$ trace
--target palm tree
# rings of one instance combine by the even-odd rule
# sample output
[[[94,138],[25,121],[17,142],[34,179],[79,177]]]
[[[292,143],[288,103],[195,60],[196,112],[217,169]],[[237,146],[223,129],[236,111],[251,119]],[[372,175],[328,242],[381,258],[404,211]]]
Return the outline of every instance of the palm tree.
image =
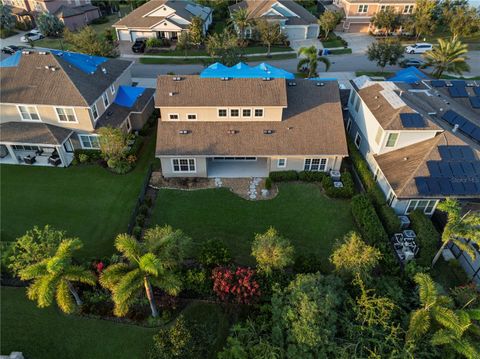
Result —
[[[455,36],[449,40],[442,39],[438,39],[438,47],[435,47],[431,50],[426,52],[422,55],[426,60],[428,64],[433,66],[434,68],[432,75],[438,78],[445,72],[454,73],[460,75],[464,72],[471,70],[466,60],[468,59],[465,55],[468,51],[467,45],[463,43]]]
[[[317,72],[318,63],[319,61],[324,63],[326,68],[325,71],[329,70],[331,64],[328,58],[321,56],[319,57],[317,53],[318,51],[314,45],[309,47],[304,47],[300,48],[298,52],[299,56],[304,56],[299,62],[297,66],[298,72],[305,68],[309,69],[308,70],[307,78],[315,77]]]
[[[448,197],[444,202],[440,203],[437,208],[447,213],[447,222],[442,235],[442,245],[432,261],[432,267],[436,264],[443,250],[449,242],[453,242],[460,250],[466,252],[474,261],[476,258],[476,251],[469,245],[470,241],[480,246],[480,214],[468,212],[465,215],[461,216],[461,208],[457,200]]]
[[[237,33],[238,32],[240,40],[244,40],[246,36],[246,30],[252,25],[252,21],[249,17],[249,14],[246,8],[240,8],[232,13],[231,15],[231,19],[229,21],[236,29]]]
[[[413,312],[411,314],[409,326],[407,334],[407,340],[413,342],[424,336],[435,327],[435,331],[431,337],[431,345],[445,345],[462,355],[468,358],[479,358],[478,350],[469,337],[469,334],[473,334],[478,335],[479,328],[471,320],[478,318],[478,310],[459,310],[455,311],[450,308],[452,304],[451,298],[439,294],[435,283],[427,273],[419,273],[415,275],[414,279],[418,287],[419,296],[421,307]]]
[[[100,284],[111,291],[114,304],[114,314],[118,316],[124,316],[137,296],[144,290],[150,305],[152,316],[157,318],[158,314],[154,300],[153,287],[159,288],[171,295],[177,295],[181,288],[181,281],[176,269],[183,258],[186,246],[189,240],[180,230],[174,230],[169,226],[161,227],[157,226],[146,231],[144,242],[140,242],[130,235],[124,234],[118,235],[115,241],[115,247],[125,257],[125,262],[114,264],[106,268],[100,277]]]
[[[96,278],[93,272],[79,265],[75,265],[72,260],[73,252],[79,250],[83,245],[81,241],[77,239],[68,239],[61,242],[54,255],[39,262],[25,268],[19,272],[21,280],[33,280],[27,290],[27,295],[30,300],[36,301],[38,306],[41,308],[50,306],[55,296],[56,301],[61,310],[66,313],[72,313],[75,309],[72,295],[78,307],[83,303],[71,282],[78,282],[95,286]]]

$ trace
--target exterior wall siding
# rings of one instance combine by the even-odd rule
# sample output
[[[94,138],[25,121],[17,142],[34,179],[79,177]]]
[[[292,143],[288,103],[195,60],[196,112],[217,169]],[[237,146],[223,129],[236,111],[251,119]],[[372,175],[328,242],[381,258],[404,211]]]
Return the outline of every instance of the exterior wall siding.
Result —
[[[162,173],[166,177],[207,177],[207,166],[206,157],[184,156],[176,156],[172,157],[160,157]],[[196,172],[192,173],[184,173],[186,172],[178,173],[173,171],[171,158],[195,158],[196,166]]]
[[[130,121],[132,130],[140,130],[144,125],[154,110],[154,103],[153,96],[150,102],[149,102],[142,113],[132,113],[130,116]]]
[[[302,171],[304,170],[304,166],[305,158],[327,158],[327,167],[326,172],[333,170],[340,170],[342,160],[342,156],[294,156],[296,157],[288,156],[273,156],[269,158],[270,167],[269,165],[269,172],[276,171],[285,171],[289,170]],[[279,158],[283,158],[287,160],[286,167],[278,167],[277,164]]]
[[[176,107],[172,108],[166,107],[160,107],[160,114],[162,121],[177,121],[179,120],[169,120],[169,114],[178,114],[180,121],[193,121],[191,120],[187,120],[187,114],[197,114],[197,121],[223,121],[221,122],[234,121],[281,121],[282,119],[283,108],[279,107],[237,107],[233,106],[231,107],[181,107],[183,108]],[[217,110],[224,108],[229,110],[232,109],[241,109],[247,108],[252,110],[252,116],[248,118],[242,117],[242,113],[240,111],[240,117],[236,118],[226,117],[219,118]],[[253,112],[255,108],[262,109],[264,110],[264,117],[254,117]]]

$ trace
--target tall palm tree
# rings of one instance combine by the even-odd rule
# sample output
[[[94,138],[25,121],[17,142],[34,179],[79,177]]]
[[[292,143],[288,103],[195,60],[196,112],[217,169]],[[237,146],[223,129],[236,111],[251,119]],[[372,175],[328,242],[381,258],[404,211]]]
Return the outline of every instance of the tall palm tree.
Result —
[[[438,47],[435,47],[431,50],[426,52],[422,55],[426,60],[428,64],[433,66],[434,68],[432,75],[438,78],[445,72],[454,73],[460,75],[464,72],[470,70],[469,64],[465,61],[469,58],[466,55],[468,51],[467,45],[463,43],[455,36],[449,40],[442,39],[438,39]]]
[[[114,314],[118,316],[125,316],[137,296],[144,290],[150,305],[152,316],[157,318],[158,314],[154,300],[153,287],[159,288],[171,295],[177,295],[181,288],[181,281],[177,271],[178,265],[183,259],[186,246],[189,240],[180,230],[174,230],[169,226],[162,227],[158,226],[146,231],[144,241],[140,242],[130,235],[124,234],[118,235],[115,241],[115,247],[125,257],[125,262],[114,264],[106,268],[100,277],[100,284],[111,291],[114,304]]]
[[[229,22],[235,27],[240,39],[244,40],[246,36],[246,31],[252,24],[252,19],[249,18],[249,14],[247,9],[245,8],[240,8],[232,13]]]
[[[407,341],[414,342],[424,336],[430,331],[435,330],[430,340],[433,345],[440,346],[446,346],[469,359],[478,358],[480,354],[474,340],[470,339],[470,334],[478,336],[479,328],[471,320],[478,318],[478,310],[459,310],[455,311],[450,308],[452,304],[451,298],[439,294],[435,283],[428,274],[422,273],[417,273],[414,279],[418,287],[420,303],[421,307],[413,312],[411,314],[407,337]]]
[[[78,282],[95,286],[96,278],[93,272],[79,265],[73,264],[72,257],[74,252],[80,249],[83,245],[81,241],[77,239],[69,239],[61,242],[55,254],[51,257],[29,266],[19,272],[21,280],[33,280],[27,290],[27,295],[30,300],[36,301],[38,306],[41,308],[50,306],[55,296],[56,301],[61,310],[66,313],[71,313],[76,309],[72,297],[78,306],[83,304],[72,282]]]
[[[476,258],[476,251],[470,246],[470,242],[480,245],[480,215],[477,213],[468,212],[462,216],[461,213],[461,208],[457,200],[448,197],[444,202],[440,203],[437,208],[447,213],[447,222],[442,235],[442,245],[432,261],[432,267],[436,264],[443,250],[449,242],[453,242],[460,250],[466,252],[474,261]]]
[[[318,56],[318,49],[314,46],[309,47],[304,47],[300,48],[298,54],[304,57],[299,60],[299,62],[297,66],[297,70],[300,71],[305,68],[308,69],[308,73],[307,77],[310,78],[315,77],[317,73],[318,63],[319,62],[325,63],[325,71],[328,71],[331,65],[331,64],[328,58],[322,56]]]

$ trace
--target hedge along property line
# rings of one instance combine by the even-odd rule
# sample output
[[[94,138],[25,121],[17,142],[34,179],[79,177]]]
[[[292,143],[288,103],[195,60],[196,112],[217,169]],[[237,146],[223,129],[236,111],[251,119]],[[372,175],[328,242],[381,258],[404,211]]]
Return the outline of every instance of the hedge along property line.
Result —
[[[374,179],[374,178],[366,161],[350,139],[348,139],[348,145],[350,157],[356,171],[361,180],[368,195],[371,200],[380,219],[388,234],[391,235],[399,231],[401,224],[399,219],[392,208],[387,203],[384,194]]]
[[[434,226],[430,218],[425,215],[421,210],[415,210],[409,214],[412,229],[416,232],[416,241],[420,249],[416,261],[419,265],[427,267],[431,266],[432,261],[437,251],[438,245],[440,241],[440,235]]]
[[[306,182],[320,182],[327,196],[334,198],[350,198],[355,194],[354,183],[351,175],[348,171],[341,174],[341,180],[343,184],[343,188],[336,188],[333,183],[333,179],[324,172],[304,171],[297,172],[297,171],[292,170],[287,171],[274,171],[269,173],[269,179],[273,182],[281,182],[296,181],[298,180]]]

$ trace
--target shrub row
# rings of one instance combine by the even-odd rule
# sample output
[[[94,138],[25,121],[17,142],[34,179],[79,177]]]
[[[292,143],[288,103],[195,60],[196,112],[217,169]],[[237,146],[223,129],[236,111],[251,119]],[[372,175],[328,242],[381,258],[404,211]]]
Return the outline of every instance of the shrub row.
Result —
[[[83,163],[94,162],[99,160],[102,159],[101,152],[100,150],[82,149],[77,149],[75,150],[74,151],[74,160],[78,163]]]
[[[350,139],[348,140],[349,154],[352,162],[366,190],[368,195],[375,207],[375,209],[381,221],[387,232],[391,235],[400,230],[400,221],[392,208],[386,204],[385,196],[374,179],[367,163],[361,154]]]
[[[291,170],[289,171],[276,171],[270,172],[269,177],[272,181],[273,182],[279,182],[294,181],[298,180],[298,173],[295,171]]]
[[[420,249],[416,261],[420,266],[430,266],[435,255],[440,241],[440,235],[429,218],[420,210],[416,210],[409,214],[411,222],[411,228],[416,232],[416,241]]]
[[[355,191],[354,184],[351,174],[348,172],[343,172],[341,175],[341,181],[343,184],[343,188],[335,188],[333,180],[330,176],[325,176],[322,182],[322,185],[324,189],[326,194],[330,197],[337,198],[350,198],[354,195]]]
[[[135,141],[131,146],[127,153],[126,157],[130,156],[131,155],[138,157],[138,154],[143,144],[144,140],[145,139],[141,136],[136,136],[135,139]]]
[[[323,180],[328,176],[323,172],[303,171],[302,171],[298,173],[298,179],[302,181],[309,182],[322,182],[323,184]]]

